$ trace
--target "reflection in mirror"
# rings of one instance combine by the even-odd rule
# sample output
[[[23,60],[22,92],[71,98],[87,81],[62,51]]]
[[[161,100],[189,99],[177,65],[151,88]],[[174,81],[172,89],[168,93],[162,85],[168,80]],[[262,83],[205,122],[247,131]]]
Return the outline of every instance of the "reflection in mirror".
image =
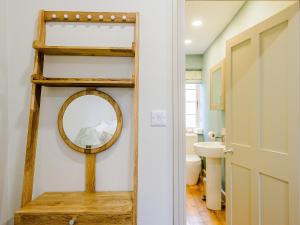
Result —
[[[66,143],[74,150],[84,153],[97,153],[103,151],[112,146],[119,136],[122,128],[122,114],[118,105],[112,97],[100,91],[94,90],[85,90],[77,93],[71,96],[63,105],[59,113],[58,122],[59,132]]]
[[[221,68],[219,68],[213,73],[212,80],[212,99],[213,103],[217,104],[221,104],[222,102],[222,73],[221,75],[222,71]]]
[[[214,66],[210,69],[210,109],[213,110],[224,110],[224,100],[225,96],[224,85],[224,66],[225,60],[222,60],[221,62]]]
[[[63,120],[63,126],[66,134],[69,139],[75,144],[80,147],[85,148],[97,148],[107,143],[112,137],[116,130],[117,126],[117,116],[115,111],[111,104],[106,100],[97,96],[90,95],[86,95],[78,98],[73,101],[67,108],[64,115]]]

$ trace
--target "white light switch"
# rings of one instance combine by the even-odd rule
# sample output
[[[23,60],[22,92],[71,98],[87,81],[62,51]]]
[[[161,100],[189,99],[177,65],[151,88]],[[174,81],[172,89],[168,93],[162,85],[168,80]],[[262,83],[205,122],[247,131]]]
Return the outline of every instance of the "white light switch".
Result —
[[[152,111],[151,112],[151,126],[156,127],[165,127],[167,124],[167,120],[166,111],[164,110],[154,110]]]

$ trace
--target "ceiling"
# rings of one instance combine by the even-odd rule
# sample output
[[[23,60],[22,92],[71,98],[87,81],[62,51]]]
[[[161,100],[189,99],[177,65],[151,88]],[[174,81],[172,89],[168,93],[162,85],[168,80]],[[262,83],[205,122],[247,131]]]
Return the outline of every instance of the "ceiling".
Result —
[[[205,51],[216,38],[224,29],[243,5],[246,1],[186,1],[185,6],[185,22],[185,40],[191,40],[191,43],[185,44],[186,50],[186,54],[201,54],[205,52]],[[196,27],[191,24],[196,20],[203,24]]]

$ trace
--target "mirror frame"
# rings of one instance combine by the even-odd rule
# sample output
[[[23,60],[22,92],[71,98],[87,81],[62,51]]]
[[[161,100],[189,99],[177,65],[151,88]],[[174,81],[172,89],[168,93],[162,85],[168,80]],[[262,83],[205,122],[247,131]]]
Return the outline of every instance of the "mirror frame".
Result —
[[[225,59],[224,59],[215,65],[209,70],[210,72],[210,110],[225,110],[225,84],[224,80],[225,76]],[[221,70],[221,97],[220,95],[221,100],[219,104],[213,102],[213,81],[212,77],[213,77],[215,71],[219,70],[220,68]]]
[[[112,97],[105,93],[101,91],[95,89],[93,90],[86,90],[80,91],[74,94],[67,99],[62,106],[59,112],[58,119],[58,129],[61,136],[65,143],[72,149],[78,152],[88,154],[93,154],[101,152],[106,150],[109,148],[116,142],[120,135],[122,129],[123,123],[122,113],[119,106],[115,100]],[[63,127],[63,117],[65,112],[67,108],[74,100],[78,98],[87,95],[91,95],[98,96],[101,98],[103,98],[109,102],[115,110],[117,118],[117,127],[115,132],[111,139],[108,142],[101,146],[97,148],[93,148],[89,149],[78,146],[72,142],[66,134]]]

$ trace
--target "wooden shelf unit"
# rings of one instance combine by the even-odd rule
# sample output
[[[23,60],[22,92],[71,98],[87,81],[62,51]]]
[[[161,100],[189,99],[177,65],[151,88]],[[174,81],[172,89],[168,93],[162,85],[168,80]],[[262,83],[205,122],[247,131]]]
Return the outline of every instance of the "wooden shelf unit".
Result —
[[[139,91],[138,87],[139,81],[139,13],[117,12],[90,12],[68,11],[45,11],[41,10],[39,15],[37,37],[33,44],[35,50],[34,65],[34,70],[31,80],[32,86],[28,130],[25,161],[21,209],[16,212],[15,217],[15,225],[37,225],[44,224],[53,225],[58,223],[65,224],[75,221],[75,225],[93,225],[97,224],[102,225],[137,225],[137,209],[138,171],[138,101]],[[95,188],[96,170],[96,154],[86,154],[85,192],[45,193],[32,201],[32,196],[34,180],[35,164],[39,119],[41,100],[41,92],[43,86],[54,87],[94,87],[129,88],[133,90],[133,95],[134,141],[133,146],[134,162],[133,190],[128,192],[96,192]],[[74,46],[47,46],[45,42],[46,36],[46,22],[79,22],[102,23],[130,23],[134,24],[134,41],[131,48],[113,47],[109,48]],[[90,78],[83,77],[79,78],[48,78],[43,76],[44,56],[48,54],[53,55],[103,56],[124,57],[134,57],[134,72],[130,79]]]

